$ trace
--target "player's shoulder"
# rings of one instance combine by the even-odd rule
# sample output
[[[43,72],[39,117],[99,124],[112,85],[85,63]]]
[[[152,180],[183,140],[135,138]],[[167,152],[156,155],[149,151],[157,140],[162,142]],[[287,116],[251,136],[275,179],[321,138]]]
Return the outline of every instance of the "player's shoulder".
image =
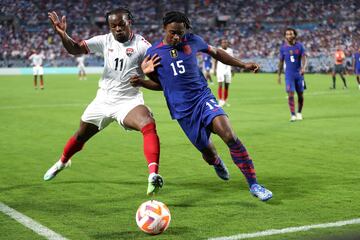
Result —
[[[162,47],[163,46],[165,45],[163,44],[162,40],[159,40],[155,42],[148,48],[147,52],[150,54],[154,52],[158,49]]]
[[[203,41],[203,40],[199,35],[192,33],[186,33],[183,37],[183,41],[199,41],[199,40]]]
[[[150,42],[146,40],[146,38],[139,34],[134,34],[133,36],[135,43],[140,45],[144,45],[148,47],[152,46],[151,45],[151,43]]]

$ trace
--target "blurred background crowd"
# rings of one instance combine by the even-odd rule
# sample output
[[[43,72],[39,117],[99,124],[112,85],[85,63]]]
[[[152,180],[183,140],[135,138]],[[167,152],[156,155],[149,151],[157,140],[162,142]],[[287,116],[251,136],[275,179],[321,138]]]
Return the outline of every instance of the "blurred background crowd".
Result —
[[[266,71],[275,71],[277,65],[279,48],[284,39],[283,34],[286,27],[292,27],[298,30],[298,40],[305,45],[310,61],[309,66],[309,71],[326,72],[332,67],[332,55],[337,46],[341,46],[349,60],[352,54],[358,49],[360,40],[360,1],[354,0],[229,0],[175,0],[171,1],[159,0],[140,0],[134,1],[110,0],[102,1],[88,0],[66,1],[44,0],[1,0],[0,5],[0,67],[13,67],[30,66],[28,59],[32,49],[42,51],[46,58],[44,66],[76,66],[74,57],[69,55],[63,48],[59,37],[54,33],[47,16],[48,11],[55,11],[60,15],[66,15],[68,24],[68,34],[76,40],[86,39],[96,35],[108,33],[108,29],[105,23],[105,13],[117,7],[124,6],[129,8],[135,17],[134,32],[142,35],[151,42],[158,40],[162,37],[162,17],[167,11],[176,10],[185,12],[190,18],[193,32],[200,35],[210,44],[217,46],[222,38],[228,39],[237,57],[260,62]],[[93,66],[102,66],[102,58],[98,56],[87,57],[87,64]]]

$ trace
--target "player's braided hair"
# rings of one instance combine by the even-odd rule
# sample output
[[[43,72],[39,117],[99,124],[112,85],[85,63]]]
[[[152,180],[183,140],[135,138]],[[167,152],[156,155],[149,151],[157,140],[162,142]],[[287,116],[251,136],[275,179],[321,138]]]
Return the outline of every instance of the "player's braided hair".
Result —
[[[114,14],[123,13],[127,14],[128,19],[133,23],[134,21],[134,17],[130,11],[129,9],[122,7],[115,9],[108,12],[107,12],[105,17],[106,19],[106,24],[108,24],[108,20],[110,15]]]
[[[287,27],[289,28],[286,28],[284,32],[284,36],[285,36],[287,31],[293,31],[293,32],[296,38],[297,36],[297,31],[293,28]]]
[[[190,21],[184,13],[176,11],[171,11],[166,13],[164,18],[163,19],[163,25],[165,26],[173,22],[180,23],[184,23],[186,29],[190,29],[191,27]]]

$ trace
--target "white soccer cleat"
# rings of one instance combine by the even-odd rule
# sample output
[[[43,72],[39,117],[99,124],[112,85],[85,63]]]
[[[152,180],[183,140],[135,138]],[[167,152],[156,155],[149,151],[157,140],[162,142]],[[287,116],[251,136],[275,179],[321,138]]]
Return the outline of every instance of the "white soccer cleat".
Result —
[[[45,181],[48,181],[52,179],[62,170],[67,167],[71,166],[71,160],[70,158],[66,164],[62,163],[61,160],[59,160],[45,173],[44,177],[43,177]]]
[[[250,187],[250,192],[253,196],[258,198],[262,201],[266,201],[272,198],[273,196],[272,192],[264,187],[258,184],[252,184],[251,189]]]
[[[303,120],[302,113],[297,113],[296,116],[296,120],[300,121]]]
[[[290,122],[293,122],[297,120],[297,117],[295,115],[291,115]]]

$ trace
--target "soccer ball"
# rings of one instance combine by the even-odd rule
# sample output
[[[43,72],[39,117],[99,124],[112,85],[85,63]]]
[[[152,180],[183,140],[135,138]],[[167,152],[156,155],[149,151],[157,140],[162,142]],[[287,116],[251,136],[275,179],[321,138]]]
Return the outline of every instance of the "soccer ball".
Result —
[[[149,234],[154,235],[159,234],[165,231],[168,227],[170,223],[171,217],[170,212],[168,208],[164,203],[154,200],[150,200],[141,204],[138,209],[136,213],[136,222],[139,228],[143,231]]]

